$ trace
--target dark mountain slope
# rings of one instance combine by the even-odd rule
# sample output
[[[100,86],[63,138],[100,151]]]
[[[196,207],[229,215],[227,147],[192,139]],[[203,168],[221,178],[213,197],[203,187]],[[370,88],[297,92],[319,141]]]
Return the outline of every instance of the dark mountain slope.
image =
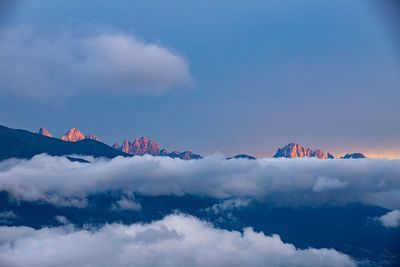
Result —
[[[86,139],[78,142],[66,142],[59,139],[36,134],[25,130],[13,129],[0,125],[0,160],[14,157],[19,158],[30,158],[37,154],[46,153],[53,156],[58,156],[75,154],[82,155],[90,155],[96,157],[101,157],[112,158],[118,156],[130,156],[122,152],[114,149],[103,143],[93,140]]]

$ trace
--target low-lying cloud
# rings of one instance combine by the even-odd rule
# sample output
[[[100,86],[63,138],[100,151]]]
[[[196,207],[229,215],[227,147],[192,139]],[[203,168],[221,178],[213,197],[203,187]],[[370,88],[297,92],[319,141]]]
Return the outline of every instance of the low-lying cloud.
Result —
[[[18,160],[12,159],[0,162],[0,191],[7,191],[14,199],[29,201],[44,201],[59,206],[71,206],[84,207],[88,202],[87,196],[105,192],[122,192],[126,196],[137,194],[152,196],[170,195],[181,196],[186,194],[223,199],[236,198],[261,200],[280,205],[295,205],[344,204],[354,202],[375,205],[394,210],[400,208],[400,161],[380,159],[342,160],[289,159],[227,160],[221,155],[211,156],[201,160],[187,161],[165,157],[118,157],[111,160],[101,159],[92,160],[94,163],[87,164],[72,162],[63,157],[53,157],[39,154],[30,160]],[[139,203],[132,205],[133,198],[129,199],[122,199],[115,208],[140,208]]]
[[[39,99],[60,96],[64,97],[83,91],[89,91],[96,93],[138,92],[143,93],[159,94],[171,89],[191,86],[191,77],[188,64],[182,56],[158,44],[147,42],[131,34],[111,31],[107,32],[94,31],[90,33],[86,30],[81,31],[89,34],[73,34],[69,33],[45,34],[28,27],[19,27],[3,30],[0,35],[0,93]]]
[[[135,266],[139,267],[156,266],[164,267],[171,266],[247,266],[251,267],[266,266],[294,266],[298,267],[305,266],[356,266],[355,262],[348,256],[333,249],[297,249],[294,245],[283,242],[278,235],[267,236],[250,228],[244,229],[243,233],[235,231],[228,231],[215,228],[211,225],[194,217],[176,214],[168,216],[161,220],[148,224],[139,224],[125,225],[115,224],[107,225],[99,229],[76,229],[70,225],[54,228],[44,228],[37,230],[27,227],[0,227],[0,261],[2,266],[9,267],[29,266],[34,267],[58,266],[62,267],[77,266]]]
[[[395,210],[387,213],[376,219],[384,226],[388,228],[395,228],[400,226],[400,210]]]

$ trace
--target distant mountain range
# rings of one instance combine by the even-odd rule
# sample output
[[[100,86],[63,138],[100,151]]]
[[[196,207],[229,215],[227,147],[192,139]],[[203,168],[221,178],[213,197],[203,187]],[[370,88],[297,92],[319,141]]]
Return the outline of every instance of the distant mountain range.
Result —
[[[326,153],[319,149],[314,149],[305,147],[299,144],[293,143],[291,143],[282,148],[279,148],[273,157],[276,158],[282,158],[280,157],[289,158],[314,157],[320,159],[335,159],[334,155],[328,152]],[[349,153],[344,156],[340,158],[345,159],[355,159],[366,158],[365,154],[359,153]]]
[[[64,135],[59,138],[54,138],[52,134],[45,128],[40,128],[36,134],[28,131],[8,128],[0,125],[0,160],[13,157],[20,158],[30,158],[38,154],[45,153],[56,156],[69,155],[90,155],[96,157],[101,157],[112,158],[118,156],[140,156],[148,154],[155,156],[165,156],[173,158],[179,158],[184,160],[201,159],[201,155],[188,151],[181,152],[177,151],[169,152],[154,141],[146,137],[137,138],[130,141],[125,138],[121,145],[115,143],[111,146],[100,142],[96,135],[90,134],[86,135],[76,128],[73,128]],[[279,148],[273,157],[276,158],[290,158],[313,157],[320,159],[334,159],[333,154],[324,152],[319,149],[311,149],[295,143],[291,143],[281,148]],[[353,159],[366,158],[362,153],[351,153],[343,156],[342,159]],[[243,153],[226,159],[248,159],[252,160],[257,158]],[[69,157],[71,161],[78,161],[82,160]]]
[[[29,158],[42,153],[46,153],[53,156],[59,156],[76,154],[81,155],[90,155],[96,157],[100,157],[113,158],[117,156],[129,156],[121,151],[116,150],[105,144],[94,140],[85,139],[78,142],[66,142],[60,139],[34,133],[24,130],[12,129],[4,126],[0,126],[0,160],[8,159],[13,157],[18,158]],[[46,133],[45,129],[40,132]]]
[[[167,156],[173,158],[178,158],[186,160],[195,159],[200,159],[203,157],[190,151],[185,151],[181,152],[177,151],[169,152],[165,149],[161,149],[159,144],[156,143],[152,140],[145,137],[135,138],[132,142],[125,138],[121,145],[114,143],[111,147],[116,150],[122,152],[127,155],[137,156],[141,156],[147,154],[155,156]],[[78,142],[84,140],[94,140],[99,141],[98,136],[91,134],[84,135],[80,130],[76,128],[72,128],[64,135],[60,137],[60,140],[70,142]],[[37,134],[49,137],[54,137],[46,128],[40,128]]]

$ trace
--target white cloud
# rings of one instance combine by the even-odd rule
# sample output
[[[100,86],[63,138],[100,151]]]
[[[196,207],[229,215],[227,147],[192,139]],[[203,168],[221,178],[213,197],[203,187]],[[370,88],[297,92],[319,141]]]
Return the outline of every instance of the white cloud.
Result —
[[[165,157],[118,157],[111,160],[97,159],[90,164],[82,164],[70,161],[62,157],[52,157],[45,155],[39,155],[30,160],[9,160],[0,162],[0,189],[9,192],[13,198],[30,201],[42,200],[61,206],[85,206],[87,202],[87,195],[111,191],[129,194],[138,193],[151,196],[168,195],[180,196],[186,194],[212,197],[221,199],[234,198],[245,198],[258,199],[281,205],[312,205],[328,203],[341,204],[356,202],[381,206],[390,209],[400,209],[400,182],[398,178],[400,173],[400,160],[368,159],[353,161],[339,159],[326,161],[307,159],[290,160],[282,159],[262,159],[251,161],[242,161],[226,160],[220,155],[207,157],[202,160],[187,161]]]
[[[135,200],[134,195],[130,196],[128,195],[122,194],[120,200],[119,200],[111,206],[111,210],[118,211],[127,210],[136,211],[140,211],[142,207],[141,208],[141,204],[137,201]]]
[[[313,187],[313,191],[316,192],[321,192],[331,190],[339,189],[344,187],[347,186],[347,182],[340,181],[339,179],[327,177],[321,176],[323,177],[318,177],[316,182],[314,186]]]
[[[382,225],[388,228],[395,228],[399,226],[400,224],[400,210],[393,210],[395,211],[391,211],[386,214],[381,216],[382,217],[377,218]]]
[[[176,53],[158,44],[146,42],[133,35],[119,32],[102,32],[96,31],[90,34],[80,34],[60,33],[51,35],[42,33],[26,27],[5,29],[0,34],[0,87],[0,93],[40,99],[49,97],[73,95],[79,91],[91,90],[96,93],[136,92],[158,94],[171,89],[190,86],[191,80],[188,64],[184,58]]]
[[[262,266],[327,266],[356,266],[355,262],[348,256],[332,249],[297,249],[294,245],[283,242],[278,235],[267,236],[248,228],[244,229],[243,233],[218,229],[207,223],[190,216],[178,215],[170,215],[161,220],[148,224],[141,224],[123,225],[117,224],[107,225],[99,229],[79,230],[68,227],[44,228],[37,230],[26,227],[0,227],[0,259],[2,266],[9,267],[29,266],[34,267],[59,266],[63,267],[76,266],[135,266],[139,267],[156,266],[194,266],[247,266],[251,267]]]

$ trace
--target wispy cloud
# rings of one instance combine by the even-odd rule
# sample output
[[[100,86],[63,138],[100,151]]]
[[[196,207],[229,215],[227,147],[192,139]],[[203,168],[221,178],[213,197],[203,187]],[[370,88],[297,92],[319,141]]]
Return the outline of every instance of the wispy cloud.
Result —
[[[355,262],[348,256],[333,249],[298,249],[294,245],[283,242],[278,235],[267,236],[250,228],[244,229],[243,233],[218,229],[207,223],[193,217],[178,214],[168,216],[161,220],[148,224],[136,224],[128,225],[112,224],[99,229],[79,230],[66,226],[55,228],[44,228],[37,230],[26,227],[0,227],[0,261],[6,266],[10,267],[29,266],[33,267],[60,266],[136,266],[140,267],[155,266],[247,266],[251,267],[266,266],[327,266],[356,266]]]
[[[72,162],[62,157],[52,157],[45,155],[39,155],[30,160],[9,160],[0,162],[0,190],[9,192],[14,198],[29,201],[44,201],[61,206],[74,206],[83,207],[87,204],[89,195],[110,191],[121,192],[128,195],[138,193],[149,196],[172,195],[180,196],[186,194],[211,197],[220,199],[235,198],[245,198],[265,200],[273,204],[296,206],[300,205],[341,204],[356,202],[375,205],[394,210],[400,208],[400,182],[398,178],[400,173],[400,161],[380,159],[348,160],[322,160],[306,159],[290,160],[280,159],[238,160],[227,160],[222,156],[218,155],[207,157],[202,160],[186,161],[164,157],[154,157],[150,156],[125,158],[118,157],[111,160],[101,159],[94,160],[90,165]],[[124,199],[119,206],[124,206]]]
[[[184,57],[159,44],[147,42],[131,34],[112,31],[84,31],[80,34],[73,34],[67,31],[55,34],[44,33],[28,27],[17,27],[3,30],[0,35],[0,94],[8,94],[39,99],[60,96],[64,97],[82,92],[114,94],[132,92],[159,94],[171,89],[190,86],[191,80],[189,66]]]

